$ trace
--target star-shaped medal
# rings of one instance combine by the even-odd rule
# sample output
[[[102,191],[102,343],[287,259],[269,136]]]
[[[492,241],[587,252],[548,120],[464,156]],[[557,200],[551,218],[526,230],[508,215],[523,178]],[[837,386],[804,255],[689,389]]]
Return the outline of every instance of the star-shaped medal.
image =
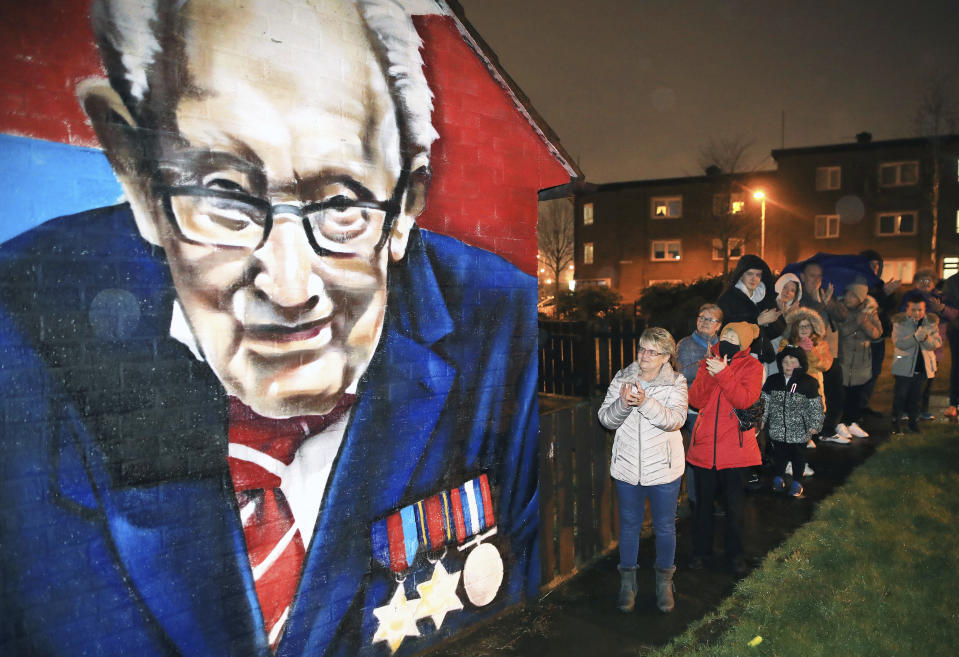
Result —
[[[416,626],[417,610],[420,603],[420,599],[407,600],[402,582],[397,588],[389,603],[381,607],[374,609],[373,613],[379,621],[378,628],[373,638],[373,644],[383,640],[390,646],[391,654],[395,652],[407,636],[420,636],[419,631]]]
[[[463,609],[463,605],[456,592],[461,572],[448,573],[442,563],[438,560],[430,580],[417,585],[416,589],[420,596],[420,603],[417,612],[417,620],[428,617],[432,619],[437,631],[441,626],[447,613]]]

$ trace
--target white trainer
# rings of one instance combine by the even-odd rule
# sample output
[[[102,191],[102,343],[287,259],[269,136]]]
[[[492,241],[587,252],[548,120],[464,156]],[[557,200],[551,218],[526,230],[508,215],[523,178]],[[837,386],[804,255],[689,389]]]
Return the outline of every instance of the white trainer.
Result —
[[[847,428],[851,436],[859,438],[868,438],[869,434],[858,425],[858,423],[852,422]]]
[[[847,444],[851,443],[851,440],[836,433],[836,434],[829,436],[822,436],[820,440],[823,442],[831,442],[841,444]]]
[[[815,473],[813,469],[807,463],[804,468],[803,476],[808,477],[813,476]],[[793,472],[792,463],[788,462],[785,467],[785,474],[792,476]]]
[[[840,423],[835,426],[835,433],[840,436],[848,439],[853,437],[853,435],[845,424]]]

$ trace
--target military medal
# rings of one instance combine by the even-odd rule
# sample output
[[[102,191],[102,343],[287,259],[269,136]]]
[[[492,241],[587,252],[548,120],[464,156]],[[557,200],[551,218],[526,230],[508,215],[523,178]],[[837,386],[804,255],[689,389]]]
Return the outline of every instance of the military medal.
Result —
[[[394,653],[406,636],[420,636],[415,621],[429,618],[438,630],[449,613],[463,609],[463,604],[456,592],[461,578],[469,601],[476,606],[485,606],[495,598],[503,579],[503,563],[496,547],[481,541],[497,533],[491,492],[486,473],[461,485],[407,506],[375,522],[372,527],[372,545],[375,559],[392,572],[398,583],[396,591],[388,604],[373,611],[380,624],[372,642],[386,641]],[[430,580],[415,586],[420,598],[406,599],[403,581],[418,559],[424,555],[434,566]],[[461,571],[449,572],[441,561],[448,546],[456,546],[459,551],[471,550]]]

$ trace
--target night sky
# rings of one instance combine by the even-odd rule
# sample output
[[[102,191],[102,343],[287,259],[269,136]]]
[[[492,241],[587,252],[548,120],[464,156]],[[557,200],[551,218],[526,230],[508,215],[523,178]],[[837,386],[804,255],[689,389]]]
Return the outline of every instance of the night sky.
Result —
[[[752,166],[774,168],[769,151],[782,145],[782,113],[785,109],[785,147],[795,147],[854,141],[856,133],[869,130],[876,140],[914,136],[912,121],[925,79],[938,74],[952,74],[952,87],[959,90],[959,0],[848,1],[710,0],[459,0],[469,19],[593,183],[699,174],[699,149],[712,138],[744,138],[756,141],[749,152]]]

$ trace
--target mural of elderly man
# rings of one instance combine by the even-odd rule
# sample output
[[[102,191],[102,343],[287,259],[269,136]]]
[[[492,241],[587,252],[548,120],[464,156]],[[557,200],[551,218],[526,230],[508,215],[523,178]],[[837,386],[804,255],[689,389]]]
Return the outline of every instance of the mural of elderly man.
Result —
[[[389,0],[304,2],[278,40],[268,26],[293,5],[254,0],[228,10],[213,0],[152,4],[104,0],[91,12],[108,80],[86,82],[79,95],[129,203],[50,221],[0,247],[0,347],[4,351],[3,383],[22,403],[8,405],[3,416],[3,601],[5,626],[19,628],[21,641],[43,654],[230,655],[357,655],[414,651],[537,588],[535,279],[488,252],[416,227],[431,177],[432,104],[413,23],[400,5]],[[309,57],[291,57],[285,43],[297,43]]]

